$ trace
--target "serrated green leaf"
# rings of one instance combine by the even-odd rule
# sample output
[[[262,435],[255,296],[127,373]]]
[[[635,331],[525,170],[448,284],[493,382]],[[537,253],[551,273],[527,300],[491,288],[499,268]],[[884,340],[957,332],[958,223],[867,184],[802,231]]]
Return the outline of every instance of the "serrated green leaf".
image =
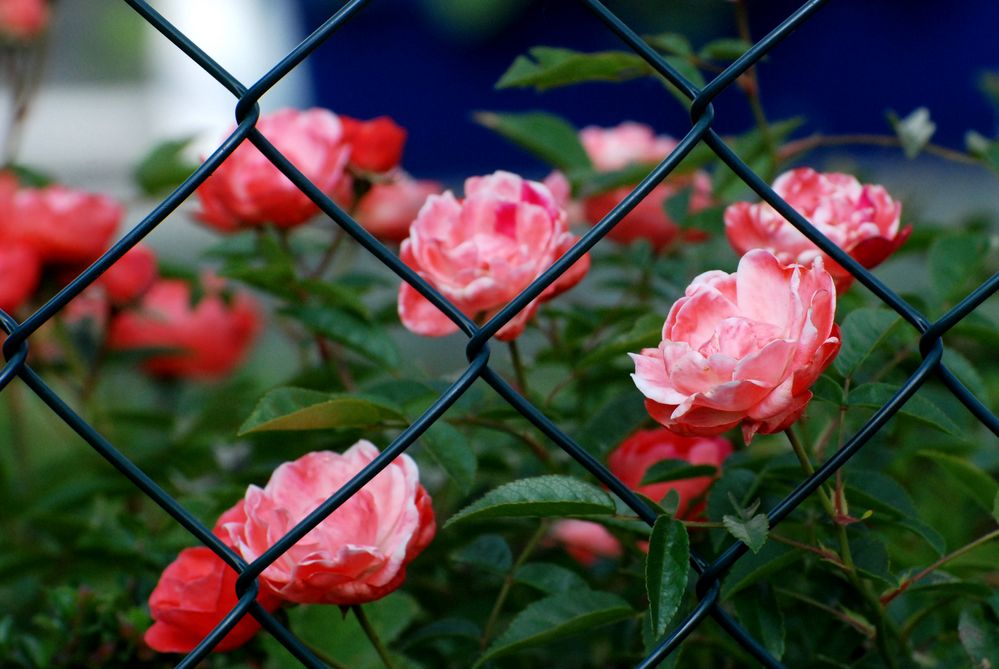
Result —
[[[682,522],[666,516],[660,516],[656,521],[649,539],[649,550],[646,562],[646,585],[649,602],[649,613],[654,637],[658,638],[663,634],[678,609],[687,585],[690,555],[688,534]]]
[[[877,513],[877,518],[884,518],[915,533],[926,541],[937,554],[942,555],[946,547],[943,537],[934,529],[920,520],[914,504],[907,491],[895,480],[879,472],[864,470],[851,469],[845,483],[851,506],[869,509]]]
[[[917,392],[899,409],[899,413],[949,434],[960,434],[960,428],[938,407]],[[883,383],[869,383],[857,387],[851,390],[848,397],[848,405],[875,408],[880,408],[890,400],[898,390],[894,385]]]
[[[575,435],[576,439],[580,445],[597,458],[601,458],[639,427],[648,417],[641,394],[636,392],[629,392],[612,398],[592,415]]]
[[[947,347],[944,351],[943,362],[954,375],[981,401],[987,406],[991,403],[988,387],[975,365],[961,354],[952,348]]]
[[[529,647],[547,643],[630,617],[634,613],[628,603],[616,595],[590,590],[583,590],[549,596],[531,604],[515,616],[508,627],[478,659],[473,666],[474,669],[495,658]]]
[[[974,233],[967,233],[938,238],[930,247],[927,260],[932,289],[944,301],[962,298],[977,282],[977,277],[981,272],[982,263],[989,245],[989,240],[985,235]]]
[[[889,557],[886,543],[881,537],[873,533],[866,532],[861,534],[850,537],[849,542],[851,552],[856,568],[869,577],[882,581],[886,586],[893,587],[898,585],[898,581],[891,574],[889,568]]]
[[[579,139],[577,130],[569,122],[558,116],[541,112],[512,113],[480,112],[474,115],[476,121],[529,152],[544,162],[567,172],[590,169],[593,165]]]
[[[758,513],[747,520],[731,515],[723,516],[722,521],[727,531],[733,536],[747,545],[753,553],[759,553],[768,538],[769,528],[769,521],[766,514]]]
[[[569,49],[538,46],[529,50],[529,56],[519,56],[496,84],[498,89],[528,87],[538,91],[585,82],[598,81],[618,82],[652,74],[651,67],[637,54],[621,51],[609,51],[586,53]]]
[[[872,353],[886,342],[894,330],[901,322],[901,318],[894,312],[887,309],[866,307],[852,310],[843,321],[841,328],[841,349],[834,362],[835,369],[844,377],[852,377]]]
[[[555,564],[540,562],[526,563],[516,571],[515,578],[516,582],[527,585],[547,594],[579,591],[589,589],[586,581],[574,571]]]
[[[757,554],[748,553],[736,562],[723,582],[722,597],[726,599],[743,589],[766,578],[772,574],[782,570],[803,557],[803,553],[776,542],[768,542]]]
[[[454,514],[445,524],[445,528],[462,521],[517,517],[555,517],[601,515],[614,514],[615,504],[608,494],[596,486],[568,476],[549,475],[513,481],[494,489],[475,502]]]
[[[497,574],[506,574],[511,568],[513,561],[512,553],[508,543],[504,538],[496,534],[484,534],[476,538],[453,553],[451,557],[457,563],[465,564]]]
[[[914,158],[926,147],[936,130],[936,125],[930,118],[929,109],[920,106],[904,118],[900,118],[893,112],[888,113],[889,121],[900,141],[906,157]]]
[[[921,450],[918,454],[932,460],[942,468],[949,478],[984,510],[991,514],[994,510],[996,497],[999,493],[999,484],[989,475],[965,459],[948,454],[929,450]]]
[[[664,318],[657,314],[647,314],[637,319],[629,331],[592,350],[579,359],[576,368],[583,368],[633,352],[639,352],[644,348],[657,346],[662,337],[662,333]]]
[[[714,482],[708,493],[708,513],[709,519],[715,522],[722,522],[723,516],[734,512],[739,513],[745,506],[755,491],[758,483],[758,477],[754,472],[736,467],[724,467],[720,478]],[[739,505],[733,505],[729,496],[734,496]]]
[[[753,587],[745,589],[733,598],[739,620],[752,637],[761,641],[766,649],[778,660],[782,658],[785,650],[785,632],[784,619],[773,589],[768,583],[758,583]]]
[[[959,616],[958,632],[961,643],[971,659],[975,669],[992,669],[999,666],[999,627],[993,622],[986,620],[987,614],[980,605],[973,605],[965,608]]]
[[[474,485],[478,463],[476,455],[471,446],[471,442],[459,431],[448,423],[436,422],[420,438],[420,442],[424,448],[444,470],[455,484],[462,495],[468,494]]]
[[[240,435],[255,432],[270,431],[370,427],[391,423],[400,424],[404,422],[402,415],[392,408],[372,400],[353,395],[337,395],[299,388],[277,388],[266,393],[260,400],[248,419],[244,422],[239,431]]]
[[[183,154],[192,141],[193,136],[162,142],[153,147],[143,158],[135,169],[134,176],[136,182],[144,194],[151,196],[157,196],[173,190],[192,174],[198,166]]]
[[[718,472],[717,468],[711,465],[695,465],[683,460],[674,460],[668,459],[657,462],[646,471],[640,485],[644,486],[649,484],[666,482],[706,476],[713,476]]]
[[[733,61],[740,57],[753,46],[751,43],[745,40],[737,38],[721,38],[710,41],[699,50],[698,55],[701,59],[716,60]]]
[[[297,320],[310,330],[341,344],[370,360],[390,369],[395,368],[400,364],[400,359],[398,349],[383,327],[366,321],[355,314],[339,308],[311,306],[289,306],[281,309],[281,313]]]

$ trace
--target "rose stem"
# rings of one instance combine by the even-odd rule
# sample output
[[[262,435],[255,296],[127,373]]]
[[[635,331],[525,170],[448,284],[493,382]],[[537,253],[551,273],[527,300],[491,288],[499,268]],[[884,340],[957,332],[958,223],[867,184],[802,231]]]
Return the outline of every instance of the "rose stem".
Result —
[[[484,650],[487,646],[503,605],[519,569],[528,558],[546,532],[548,526],[547,522],[542,521],[534,533],[527,542],[506,576],[483,630],[482,636],[480,640],[480,648]]]
[[[519,392],[526,396],[528,391],[525,372],[522,359],[516,341],[511,339],[508,343],[517,383]]]
[[[921,580],[940,567],[974,549],[999,537],[999,528],[942,557],[932,564],[916,574],[902,582],[898,587],[882,596],[880,600],[882,604],[886,605],[906,590],[913,584]]]
[[[321,649],[310,643],[304,642],[309,651],[326,664],[333,669],[349,669],[347,666],[331,657]]]
[[[902,148],[901,140],[896,136],[869,134],[823,135],[817,133],[785,144],[778,150],[778,157],[781,162],[785,162],[813,149],[824,147],[851,145],[860,145],[877,146],[889,148]],[[960,151],[934,144],[928,144],[922,148],[923,152],[951,162],[970,165],[983,166],[984,162]]]
[[[758,77],[755,65],[748,69],[744,75],[748,84],[741,87],[746,96],[766,149],[771,159],[770,171],[776,170],[777,160],[777,150],[769,124],[760,99]],[[747,43],[752,43],[747,7],[744,0],[735,0],[734,6],[737,25],[740,37]],[[767,174],[768,180],[772,179],[773,174]]]
[[[395,669],[394,665],[389,655],[387,650],[360,605],[355,604],[350,607],[354,613],[360,625],[387,669]]]
[[[820,487],[817,493],[821,502],[837,529],[841,557],[849,580],[868,605],[875,617],[876,641],[879,653],[890,669],[897,669],[897,659],[887,644],[886,633],[888,629],[888,621],[881,603],[868,584],[859,578],[853,559],[845,526],[837,522],[837,512],[826,490]],[[814,474],[815,470],[804,447],[794,432],[792,426],[784,431],[805,472],[810,476]]]

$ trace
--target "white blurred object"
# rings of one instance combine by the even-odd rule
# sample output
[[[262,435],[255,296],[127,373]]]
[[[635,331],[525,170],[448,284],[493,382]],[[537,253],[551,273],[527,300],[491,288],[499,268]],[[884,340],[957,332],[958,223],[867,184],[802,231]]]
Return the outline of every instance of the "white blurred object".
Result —
[[[278,63],[301,39],[297,10],[292,3],[262,0],[162,0],[156,4],[156,9],[218,63],[248,87]],[[152,133],[160,137],[173,137],[189,134],[204,134],[217,142],[219,135],[235,122],[234,113],[236,98],[163,36],[149,28],[150,87],[149,96]],[[288,106],[303,107],[309,104],[310,94],[307,74],[300,65],[263,96],[260,103],[264,112]]]

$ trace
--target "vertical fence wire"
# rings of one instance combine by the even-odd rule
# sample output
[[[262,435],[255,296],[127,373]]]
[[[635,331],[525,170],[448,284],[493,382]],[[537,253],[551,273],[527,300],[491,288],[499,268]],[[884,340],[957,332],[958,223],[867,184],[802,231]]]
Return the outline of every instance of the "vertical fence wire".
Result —
[[[651,527],[657,513],[541,411],[503,379],[489,364],[489,341],[508,322],[596,244],[677,167],[693,148],[703,142],[745,183],[912,327],[923,361],[895,393],[844,445],[766,514],[773,529],[869,442],[931,376],[937,376],[961,403],[994,434],[999,435],[999,419],[942,364],[945,334],[999,289],[999,273],[988,280],[933,323],[823,235],[775,193],[712,128],[716,112],[711,102],[763,57],[779,49],[780,42],[816,14],[827,0],[809,0],[701,89],[686,79],[617,15],[597,0],[578,0],[654,70],[690,100],[691,129],[672,151],[611,211],[558,260],[483,326],[474,323],[316,187],[254,127],[259,117],[258,99],[339,30],[344,28],[371,0],[349,0],[266,74],[248,86],[235,78],[143,0],[122,0],[235,97],[236,128],[190,176],[103,255],[21,324],[0,310],[0,326],[8,335],[2,347],[5,362],[0,372],[0,393],[17,377],[90,446],[201,543],[211,549],[238,573],[239,602],[209,635],[176,666],[192,667],[199,663],[241,618],[250,614],[304,666],[316,669],[326,666],[280,621],[254,602],[260,573],[402,453],[480,378],[558,447],[571,456]],[[467,368],[418,419],[406,428],[380,455],[251,564],[247,564],[189,512],[72,409],[26,362],[30,337],[130,249],[159,225],[244,141],[252,142],[266,157],[363,248],[445,313],[467,337]],[[690,633],[710,617],[765,668],[783,666],[720,605],[721,580],[749,548],[735,540],[713,562],[692,554],[690,564],[698,575],[695,589],[699,602],[637,666],[653,668],[671,654]]]

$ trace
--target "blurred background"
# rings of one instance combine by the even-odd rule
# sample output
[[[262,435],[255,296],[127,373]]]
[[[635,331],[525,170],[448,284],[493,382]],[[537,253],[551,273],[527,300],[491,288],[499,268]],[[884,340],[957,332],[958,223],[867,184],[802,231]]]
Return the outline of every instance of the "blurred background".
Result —
[[[590,50],[621,48],[622,44],[576,1],[568,0],[375,0],[263,99],[265,109],[316,104],[360,118],[389,114],[410,131],[403,165],[416,176],[458,185],[467,176],[505,168],[540,177],[546,168],[471,119],[474,112],[540,109],[562,114],[578,125],[613,125],[628,119],[648,122],[660,132],[680,136],[691,127],[685,109],[652,79],[619,84],[590,84],[545,92],[494,89],[495,82],[517,56],[536,44]],[[884,117],[888,109],[904,115],[923,105],[938,126],[934,141],[961,150],[969,128],[991,138],[997,130],[995,109],[979,86],[983,73],[999,69],[999,53],[991,33],[999,14],[995,0],[964,0],[959,7],[929,0],[842,0],[828,3],[810,23],[787,39],[759,69],[762,102],[771,120],[802,116],[807,122],[796,133],[892,133]],[[155,142],[194,133],[207,151],[233,121],[233,98],[121,2],[75,0],[58,4],[42,91],[27,126],[21,158],[72,184],[128,196],[131,167]],[[151,4],[244,82],[251,83],[342,4],[333,0],[160,0]],[[901,164],[898,150],[839,150],[813,158],[883,181],[896,194],[929,212],[997,205],[992,177],[982,169],[962,168],[928,157]],[[732,4],[726,0],[607,0],[639,33],[680,32],[696,46],[718,36],[737,35]],[[753,37],[761,37],[801,4],[790,0],[748,0]],[[731,90],[716,101],[717,128],[724,133],[747,130],[753,124],[744,98]]]

